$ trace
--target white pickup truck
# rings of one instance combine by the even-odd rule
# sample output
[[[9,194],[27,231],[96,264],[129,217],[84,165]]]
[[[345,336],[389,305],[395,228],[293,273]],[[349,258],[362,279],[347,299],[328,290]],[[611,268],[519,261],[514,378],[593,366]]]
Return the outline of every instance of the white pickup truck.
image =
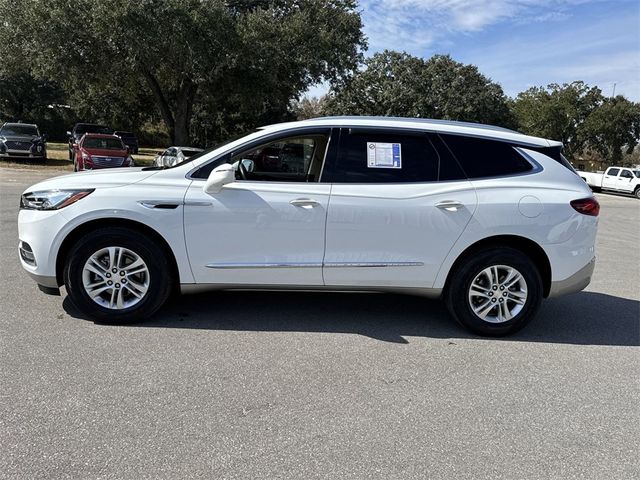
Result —
[[[631,193],[640,199],[640,170],[621,167],[610,167],[603,173],[598,173],[577,171],[578,175],[595,191],[601,190],[607,190],[626,193]]]

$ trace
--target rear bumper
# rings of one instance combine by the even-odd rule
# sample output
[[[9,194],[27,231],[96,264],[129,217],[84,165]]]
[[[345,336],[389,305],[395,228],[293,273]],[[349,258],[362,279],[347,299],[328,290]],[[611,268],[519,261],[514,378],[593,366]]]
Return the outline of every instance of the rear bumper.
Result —
[[[548,297],[551,298],[578,292],[582,290],[589,285],[595,266],[595,256],[589,263],[577,272],[564,280],[558,281],[552,281]]]

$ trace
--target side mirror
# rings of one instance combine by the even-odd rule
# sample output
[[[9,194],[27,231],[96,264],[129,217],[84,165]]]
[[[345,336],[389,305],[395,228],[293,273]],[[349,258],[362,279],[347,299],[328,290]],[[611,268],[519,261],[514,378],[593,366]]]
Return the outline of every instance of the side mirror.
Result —
[[[217,167],[212,171],[207,180],[204,187],[204,193],[211,194],[219,193],[224,185],[231,183],[235,181],[235,170],[232,164],[224,164]]]
[[[160,156],[165,152],[161,151],[156,153],[158,154],[156,155]]]
[[[48,134],[42,134],[41,137],[44,142],[46,142],[48,139]]]

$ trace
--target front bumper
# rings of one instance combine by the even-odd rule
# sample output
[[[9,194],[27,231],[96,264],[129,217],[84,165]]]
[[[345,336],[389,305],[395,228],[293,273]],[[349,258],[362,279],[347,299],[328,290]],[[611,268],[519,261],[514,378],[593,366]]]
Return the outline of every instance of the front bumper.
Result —
[[[548,297],[550,298],[579,292],[589,285],[595,266],[595,256],[589,263],[577,272],[564,280],[551,282],[551,285]]]
[[[41,159],[46,158],[46,149],[41,152],[33,152],[21,150],[8,150],[3,153],[0,153],[0,158],[30,158]]]

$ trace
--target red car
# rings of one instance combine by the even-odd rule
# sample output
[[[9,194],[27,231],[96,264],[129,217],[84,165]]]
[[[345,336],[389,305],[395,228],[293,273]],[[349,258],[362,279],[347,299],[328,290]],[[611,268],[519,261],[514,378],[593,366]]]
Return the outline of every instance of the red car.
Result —
[[[122,141],[120,137],[114,135],[102,134],[91,134],[87,133],[78,142],[73,144],[73,151],[74,171],[108,168],[129,167],[134,165],[133,160],[130,156],[128,147]]]

